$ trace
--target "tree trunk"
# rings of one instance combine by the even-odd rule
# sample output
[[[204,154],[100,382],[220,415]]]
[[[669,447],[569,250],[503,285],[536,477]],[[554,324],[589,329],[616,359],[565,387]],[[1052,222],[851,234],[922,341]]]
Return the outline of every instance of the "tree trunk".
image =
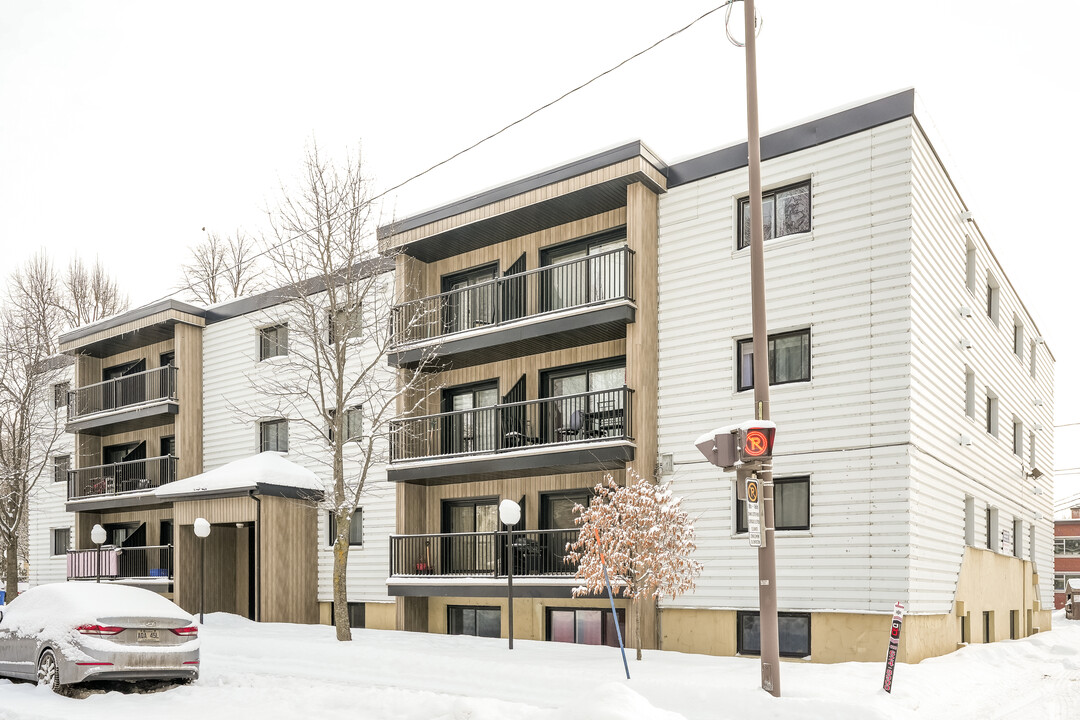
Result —
[[[643,612],[644,600],[638,598],[632,601],[632,605],[636,618],[636,661],[642,661],[643,628]]]
[[[18,559],[18,533],[15,533],[15,537],[9,538],[6,546],[3,560],[4,564],[5,587],[6,597],[5,602],[11,602],[18,594],[18,578],[19,574]]]
[[[347,569],[349,550],[348,538],[351,521],[351,513],[346,513],[344,519],[338,516],[338,531],[334,547],[333,586],[333,605],[334,623],[336,630],[336,638],[340,641],[352,641],[348,610],[347,593]]]

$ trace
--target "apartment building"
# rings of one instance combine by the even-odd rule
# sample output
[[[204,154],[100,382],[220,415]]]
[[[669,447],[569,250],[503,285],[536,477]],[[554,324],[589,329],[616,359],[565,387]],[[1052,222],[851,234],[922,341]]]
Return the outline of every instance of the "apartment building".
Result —
[[[1055,503],[1054,524],[1054,609],[1064,608],[1068,597],[1068,581],[1080,581],[1080,495],[1071,495]]]
[[[515,603],[519,637],[606,643],[613,622],[597,601],[572,599],[561,549],[574,534],[570,508],[608,471],[621,483],[628,471],[669,476],[697,523],[703,575],[694,593],[661,603],[643,631],[646,647],[718,654],[756,654],[758,640],[756,552],[750,548],[733,478],[702,461],[692,440],[713,427],[752,418],[746,143],[667,165],[640,143],[631,143],[382,227],[379,247],[397,258],[397,301],[403,316],[430,318],[423,326],[402,327],[389,363],[408,374],[426,357],[430,395],[398,420],[387,477],[397,488],[397,532],[391,539],[389,592],[398,602],[397,628],[505,636],[505,574],[511,563],[525,598]],[[1050,558],[1053,434],[1053,356],[918,122],[913,91],[906,90],[764,136],[762,146],[773,418],[776,422],[777,544],[782,655],[824,662],[878,658],[887,645],[892,605],[901,601],[908,609],[900,659],[914,661],[954,650],[958,644],[1024,636],[1049,626]],[[504,497],[523,503],[525,511],[512,552],[499,535],[496,505]]]
[[[891,610],[898,601],[907,608],[899,659],[910,662],[952,651],[960,644],[1023,637],[1050,626],[1054,358],[928,138],[916,113],[913,91],[905,91],[770,134],[762,139],[766,273],[772,418],[777,424],[773,469],[776,485],[776,549],[781,655],[823,662],[880,659],[887,644]],[[661,605],[661,647],[695,652],[757,654],[758,642],[756,553],[748,547],[744,504],[737,500],[734,478],[705,463],[688,439],[721,424],[753,418],[745,145],[738,145],[670,166],[659,208],[659,453],[671,457],[675,489],[698,520],[699,558],[706,566],[695,593]]]
[[[70,454],[56,454],[56,481],[36,497],[32,525],[32,582],[98,579],[133,584],[161,592],[191,612],[199,609],[202,576],[199,555],[205,545],[205,608],[265,621],[330,622],[332,565],[330,515],[320,505],[330,477],[326,434],[312,432],[309,424],[278,415],[258,394],[254,380],[279,372],[290,351],[289,306],[281,293],[271,292],[206,308],[167,299],[63,334],[60,348],[75,358],[73,384],[56,392],[67,402]],[[393,606],[385,595],[386,539],[392,528],[393,494],[379,476],[371,482],[353,524],[349,576],[351,617],[358,626],[393,626]],[[192,530],[199,516],[211,522],[211,535],[200,541]],[[91,529],[100,523],[108,537],[100,548],[91,539]],[[355,469],[354,449],[345,456],[346,473]]]

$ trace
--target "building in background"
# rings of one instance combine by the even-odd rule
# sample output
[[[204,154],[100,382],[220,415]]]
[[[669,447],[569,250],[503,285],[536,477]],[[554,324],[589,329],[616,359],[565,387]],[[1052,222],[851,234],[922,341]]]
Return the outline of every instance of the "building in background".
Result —
[[[1080,495],[1073,495],[1055,503],[1054,520],[1054,608],[1059,609],[1064,608],[1068,595],[1067,585],[1069,581],[1080,581]]]

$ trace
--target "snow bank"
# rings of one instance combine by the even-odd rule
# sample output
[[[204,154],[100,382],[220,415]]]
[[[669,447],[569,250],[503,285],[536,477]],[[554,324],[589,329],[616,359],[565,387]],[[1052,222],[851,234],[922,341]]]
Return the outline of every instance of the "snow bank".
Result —
[[[288,487],[309,490],[322,491],[323,487],[315,473],[287,459],[277,452],[264,452],[232,462],[195,476],[163,485],[153,492],[160,498],[169,498],[203,492],[210,493],[215,492],[253,490],[260,484]]]

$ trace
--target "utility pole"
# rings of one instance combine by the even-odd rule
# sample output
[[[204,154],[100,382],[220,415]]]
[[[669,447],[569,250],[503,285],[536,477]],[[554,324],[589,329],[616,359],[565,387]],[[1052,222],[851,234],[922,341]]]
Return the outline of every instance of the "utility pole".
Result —
[[[751,237],[750,248],[753,347],[753,375],[755,419],[770,420],[768,348],[763,257],[763,227],[756,66],[756,20],[754,0],[744,0],[744,19],[746,71],[750,224]],[[759,473],[762,487],[763,541],[758,551],[760,652],[762,688],[777,698],[781,696],[780,685],[776,580],[774,490],[770,460]]]

